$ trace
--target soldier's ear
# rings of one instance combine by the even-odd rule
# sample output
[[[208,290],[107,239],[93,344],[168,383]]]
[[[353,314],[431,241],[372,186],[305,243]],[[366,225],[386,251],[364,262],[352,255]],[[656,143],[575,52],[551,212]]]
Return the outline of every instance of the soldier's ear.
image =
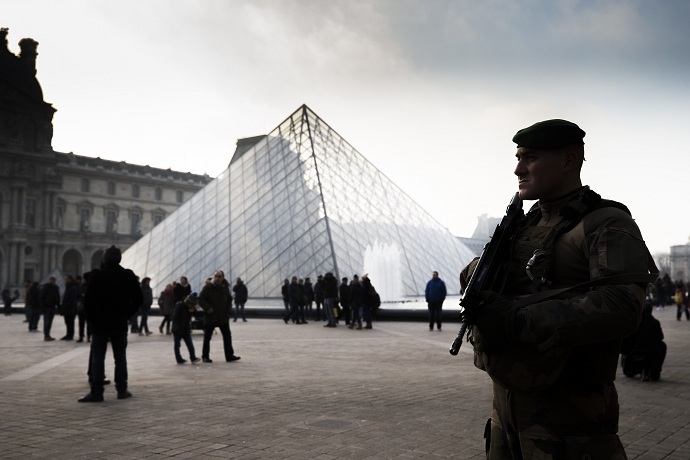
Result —
[[[577,163],[576,158],[576,153],[572,151],[565,151],[562,161],[563,169],[564,172],[568,172],[574,169]]]

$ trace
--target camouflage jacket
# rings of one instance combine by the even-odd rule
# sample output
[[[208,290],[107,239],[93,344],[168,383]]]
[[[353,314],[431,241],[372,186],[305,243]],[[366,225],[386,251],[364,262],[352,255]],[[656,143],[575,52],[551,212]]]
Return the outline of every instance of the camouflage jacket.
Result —
[[[645,289],[639,283],[620,285],[606,285],[577,292],[569,291],[564,295],[528,305],[518,310],[515,323],[516,346],[488,353],[481,348],[481,331],[473,331],[475,364],[488,372],[494,381],[505,388],[526,392],[539,392],[552,385],[597,385],[614,381],[621,340],[635,331],[643,312]],[[549,287],[555,289],[574,286],[588,281],[621,274],[640,274],[648,272],[648,251],[637,226],[629,214],[615,207],[603,207],[587,214],[571,229],[557,238],[550,249],[552,255],[548,273]],[[546,231],[563,220],[558,213],[573,197],[576,193],[557,202],[537,204],[530,213],[532,225],[520,229],[516,238],[516,247],[522,244],[521,237],[530,232]],[[508,278],[503,295],[513,300],[529,294],[529,278],[525,277],[522,284]],[[520,260],[512,266],[525,267],[525,260]],[[519,248],[514,248],[513,257],[520,253]]]

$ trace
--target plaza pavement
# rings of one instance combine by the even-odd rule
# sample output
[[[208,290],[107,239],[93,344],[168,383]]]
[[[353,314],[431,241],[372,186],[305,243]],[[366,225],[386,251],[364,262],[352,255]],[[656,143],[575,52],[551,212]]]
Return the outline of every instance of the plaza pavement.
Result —
[[[313,320],[306,325],[286,325],[278,318],[250,317],[248,322],[232,322],[233,342],[241,361],[225,363],[222,354],[222,338],[216,334],[211,345],[212,364],[177,365],[173,357],[171,336],[158,334],[159,317],[150,317],[153,335],[146,337],[131,334],[128,351],[131,400],[117,400],[114,385],[106,386],[105,403],[76,403],[88,390],[86,371],[89,344],[63,341],[45,342],[42,334],[28,333],[21,313],[0,317],[0,459],[46,458],[51,459],[340,459],[483,459],[483,429],[492,402],[488,377],[473,366],[466,343],[457,358],[447,351],[457,331],[458,323],[445,323],[443,332],[430,332],[424,321],[378,321],[372,330],[350,330],[344,327],[328,328]],[[687,356],[690,346],[690,321],[676,322],[674,306],[654,313],[661,321],[669,350],[661,381],[656,384],[618,376],[621,407],[620,435],[630,459],[690,459],[690,367]],[[65,334],[62,318],[56,316],[52,336],[58,338]],[[201,347],[201,332],[192,334],[198,354]],[[111,352],[108,353],[107,376],[113,378]]]

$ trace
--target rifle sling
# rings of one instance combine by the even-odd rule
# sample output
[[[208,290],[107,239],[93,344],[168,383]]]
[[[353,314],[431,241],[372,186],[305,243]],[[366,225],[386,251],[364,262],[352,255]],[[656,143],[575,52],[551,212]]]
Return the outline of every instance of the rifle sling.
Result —
[[[582,290],[605,285],[619,285],[637,283],[653,283],[658,277],[658,273],[640,273],[636,274],[623,274],[610,276],[593,280],[573,286],[565,288],[544,291],[529,295],[518,300],[513,306],[519,308],[545,300],[552,298],[558,295],[569,291]]]

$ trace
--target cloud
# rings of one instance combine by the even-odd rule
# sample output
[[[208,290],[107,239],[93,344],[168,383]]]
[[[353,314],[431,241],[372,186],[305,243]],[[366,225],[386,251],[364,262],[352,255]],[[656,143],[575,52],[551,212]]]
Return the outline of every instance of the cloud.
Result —
[[[554,75],[567,76],[581,69],[587,72],[598,69],[599,73],[623,73],[632,69],[645,71],[648,64],[659,66],[654,71],[685,75],[690,65],[690,50],[686,45],[690,36],[686,25],[690,22],[690,3],[681,1],[657,2],[619,0],[605,2],[581,1],[491,0],[480,2],[469,1],[433,0],[422,2],[409,0],[400,2],[376,2],[389,20],[388,27],[407,60],[419,71],[432,75],[441,72],[469,78],[491,74],[509,77],[546,71]]]

